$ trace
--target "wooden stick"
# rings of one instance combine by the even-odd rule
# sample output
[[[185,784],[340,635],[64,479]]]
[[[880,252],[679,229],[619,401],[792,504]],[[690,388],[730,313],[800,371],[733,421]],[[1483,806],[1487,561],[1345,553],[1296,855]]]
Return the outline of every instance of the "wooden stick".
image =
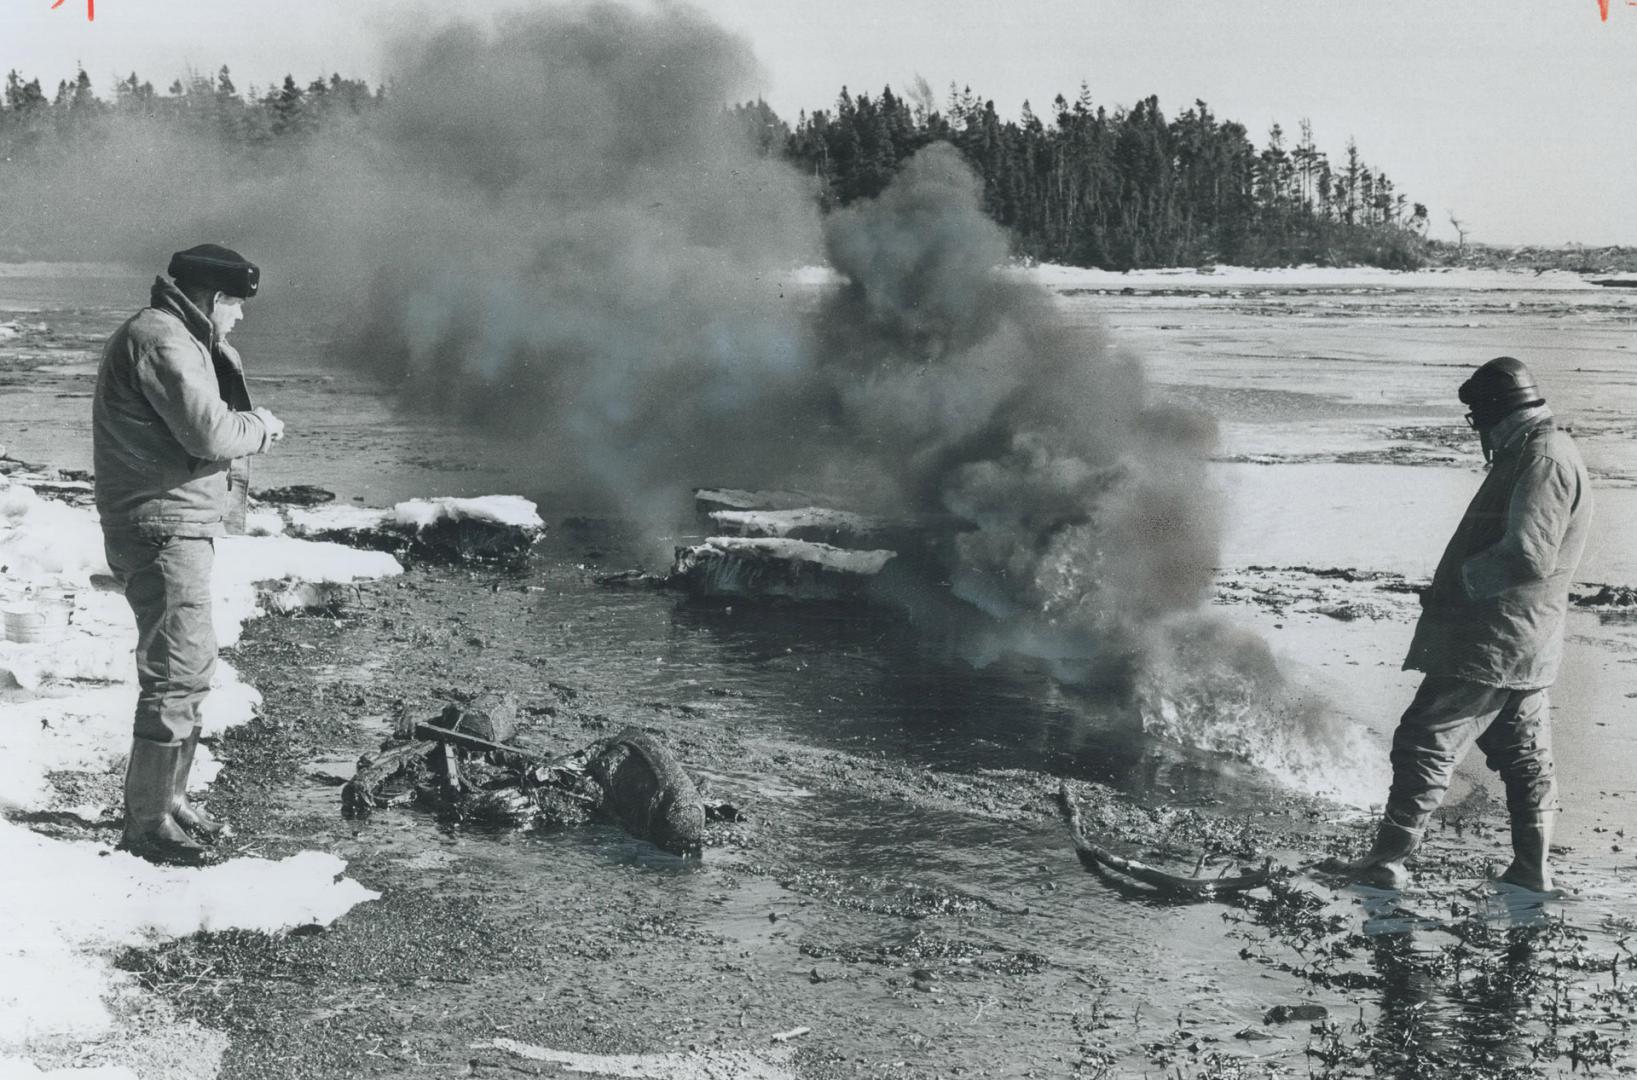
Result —
[[[1093,842],[1084,835],[1079,810],[1066,784],[1061,784],[1057,797],[1060,811],[1069,830],[1079,859],[1086,869],[1093,870],[1100,868],[1112,870],[1164,892],[1205,899],[1250,890],[1267,884],[1278,875],[1269,864],[1259,871],[1235,877],[1207,878],[1174,875],[1138,861],[1121,857]]]
[[[446,795],[451,798],[458,798],[461,793],[462,781],[458,760],[453,745],[447,742],[437,743],[438,754],[444,773],[443,783]]]

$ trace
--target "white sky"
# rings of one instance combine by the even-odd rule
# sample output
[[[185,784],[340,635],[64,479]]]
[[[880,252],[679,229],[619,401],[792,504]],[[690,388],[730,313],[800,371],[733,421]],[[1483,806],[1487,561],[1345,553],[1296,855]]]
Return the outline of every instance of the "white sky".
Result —
[[[1351,135],[1367,161],[1388,173],[1401,193],[1430,207],[1437,235],[1452,237],[1451,210],[1468,226],[1470,238],[1496,243],[1637,243],[1637,0],[1609,0],[1606,22],[1593,0],[942,0],[696,0],[725,26],[747,37],[767,71],[758,91],[789,121],[800,108],[829,107],[842,84],[855,91],[903,90],[922,75],[942,99],[953,80],[994,100],[1003,117],[1015,117],[1025,98],[1045,117],[1056,92],[1072,99],[1084,79],[1096,102],[1113,107],[1156,93],[1168,117],[1202,97],[1219,117],[1243,122],[1259,144],[1275,120],[1294,136],[1299,119],[1310,118],[1320,147],[1339,160]],[[207,72],[228,63],[241,89],[294,73],[303,82],[330,70],[377,80],[383,75],[381,43],[393,28],[494,9],[488,5],[433,0],[96,0],[96,22],[85,19],[86,0],[0,0],[0,64],[53,86],[83,61],[101,94],[131,69],[162,88],[190,66]]]

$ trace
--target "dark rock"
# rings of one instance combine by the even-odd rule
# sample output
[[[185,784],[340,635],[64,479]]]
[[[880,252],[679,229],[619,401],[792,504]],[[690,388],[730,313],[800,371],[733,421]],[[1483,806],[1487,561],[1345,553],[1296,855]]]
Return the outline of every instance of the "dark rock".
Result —
[[[1291,1005],[1278,1005],[1268,1010],[1264,1017],[1264,1023],[1283,1023],[1291,1021],[1309,1021],[1322,1020],[1328,1018],[1328,1009],[1324,1006],[1312,1003]]]
[[[1602,584],[1595,593],[1571,593],[1572,601],[1576,606],[1594,608],[1622,608],[1637,607],[1637,588],[1626,586]]]
[[[429,722],[434,726],[470,735],[496,743],[509,743],[515,739],[518,729],[516,700],[511,694],[480,694],[469,703],[451,703],[444,708],[438,717]]]
[[[255,496],[258,501],[271,504],[299,506],[314,506],[332,502],[335,498],[334,493],[313,485],[299,484],[289,486],[258,491]]]

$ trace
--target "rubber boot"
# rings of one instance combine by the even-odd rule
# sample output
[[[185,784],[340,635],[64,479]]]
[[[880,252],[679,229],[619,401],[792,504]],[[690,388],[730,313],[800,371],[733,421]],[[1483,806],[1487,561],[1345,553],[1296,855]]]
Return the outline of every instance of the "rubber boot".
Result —
[[[150,862],[168,865],[199,865],[204,859],[205,850],[181,828],[172,816],[178,760],[186,752],[183,744],[169,746],[138,738],[133,741],[124,786],[125,820],[122,838],[118,847]]]
[[[1323,872],[1341,877],[1349,881],[1384,889],[1401,890],[1409,884],[1411,878],[1404,861],[1420,846],[1424,830],[1405,827],[1384,818],[1380,824],[1371,850],[1362,858],[1351,862],[1334,859],[1328,860],[1318,868]]]
[[[1538,893],[1553,893],[1553,882],[1549,864],[1549,855],[1555,815],[1549,811],[1531,811],[1511,814],[1510,826],[1513,856],[1512,864],[1499,877],[1499,881]]]
[[[183,752],[178,759],[176,775],[174,779],[175,801],[171,809],[171,817],[192,836],[207,843],[215,841],[225,830],[225,824],[209,815],[202,807],[192,804],[187,796],[187,782],[200,738],[199,732],[196,728],[194,733],[183,742]]]

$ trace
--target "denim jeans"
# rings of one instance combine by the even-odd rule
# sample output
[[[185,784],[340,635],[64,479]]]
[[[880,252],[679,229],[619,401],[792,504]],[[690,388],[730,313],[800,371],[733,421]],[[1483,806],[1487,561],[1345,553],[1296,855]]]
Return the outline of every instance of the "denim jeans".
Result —
[[[174,747],[193,734],[200,722],[199,710],[209,690],[217,656],[217,644],[213,626],[211,582],[214,542],[209,538],[146,536],[134,531],[106,530],[104,535],[106,560],[135,615],[138,635],[135,653],[139,689],[133,729],[134,737]]]
[[[1385,817],[1408,829],[1422,829],[1444,797],[1457,764],[1474,742],[1485,752],[1487,766],[1500,775],[1505,785],[1509,812],[1515,820],[1557,809],[1557,793],[1551,749],[1549,696],[1546,689],[1508,690],[1446,676],[1427,676],[1395,731],[1391,755],[1393,777]]]

